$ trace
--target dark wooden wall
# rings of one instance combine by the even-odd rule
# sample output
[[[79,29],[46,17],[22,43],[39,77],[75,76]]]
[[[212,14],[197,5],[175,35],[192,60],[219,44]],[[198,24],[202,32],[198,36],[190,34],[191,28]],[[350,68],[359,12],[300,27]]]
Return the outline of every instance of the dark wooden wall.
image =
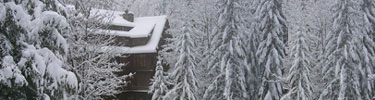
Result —
[[[131,54],[127,57],[120,57],[116,58],[117,62],[124,63],[128,63],[127,65],[122,67],[123,71],[118,74],[122,75],[131,73],[135,73],[135,74],[132,79],[127,80],[130,82],[127,86],[123,88],[124,92],[120,94],[117,95],[117,99],[122,100],[151,100],[152,95],[148,93],[147,92],[151,84],[151,80],[155,72],[155,69],[157,61],[158,52],[154,53],[147,53],[135,54]],[[150,36],[146,38],[129,38],[123,37],[117,38],[117,42],[120,43],[125,43],[125,46],[128,46],[133,47],[131,46],[145,45],[150,40]],[[167,43],[166,38],[170,38],[172,36],[168,34],[167,34],[166,30],[169,28],[169,24],[167,20],[160,42],[158,46],[157,51],[161,50],[163,45]],[[163,64],[163,66],[165,70],[169,69],[169,67],[168,66]]]
[[[131,83],[127,86],[126,90],[147,90],[149,85],[150,85],[150,80],[154,74],[155,72],[155,67],[157,60],[157,54],[155,53],[151,53],[149,54],[134,54],[130,56],[129,55],[128,65],[123,67],[124,73],[126,74],[131,73],[135,73],[134,77],[130,80]]]
[[[118,98],[116,99],[121,100],[151,100],[152,96],[152,95],[145,92],[125,92],[120,95],[116,97]]]
[[[119,46],[124,46],[131,47],[143,45],[146,45],[150,39],[150,36],[147,37],[135,38],[124,37],[120,36],[116,36],[115,39],[115,43],[112,45]]]
[[[107,28],[111,30],[124,31],[131,31],[129,30],[133,29],[133,27],[123,26],[113,25],[111,25]]]
[[[126,58],[117,58],[118,62],[125,63],[129,63],[121,69],[125,70],[120,74],[124,74],[135,73],[135,75],[129,80],[128,81],[130,82],[127,86],[123,88],[125,92],[118,95],[119,100],[140,100],[144,99],[146,100],[150,100],[151,94],[148,94],[147,92],[150,85],[151,80],[155,72],[155,67],[157,60],[157,53],[148,53],[144,54],[133,54]]]

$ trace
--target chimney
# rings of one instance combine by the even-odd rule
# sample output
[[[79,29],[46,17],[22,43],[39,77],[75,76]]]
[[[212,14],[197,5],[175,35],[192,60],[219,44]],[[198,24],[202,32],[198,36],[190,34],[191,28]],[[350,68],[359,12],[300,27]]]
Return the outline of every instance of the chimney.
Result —
[[[130,22],[134,22],[134,14],[129,12],[129,11],[130,10],[126,9],[124,14],[122,15],[124,19]]]

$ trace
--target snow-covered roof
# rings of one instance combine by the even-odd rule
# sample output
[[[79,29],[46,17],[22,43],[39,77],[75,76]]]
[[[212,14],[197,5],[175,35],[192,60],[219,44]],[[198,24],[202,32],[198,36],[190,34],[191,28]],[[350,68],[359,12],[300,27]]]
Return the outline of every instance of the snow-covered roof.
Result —
[[[122,14],[124,14],[124,12],[114,11],[98,9],[95,9],[91,11],[94,14],[113,14],[113,18],[111,22],[109,23],[112,25],[121,26],[134,27],[129,31],[111,30],[101,30],[104,31],[102,32],[107,34],[109,31],[109,34],[117,36],[121,36],[133,38],[138,38],[147,37],[151,35],[150,33],[157,23],[160,23],[160,20],[164,20],[162,19],[167,16],[161,16],[145,17],[139,17],[134,19],[134,22],[130,22],[126,20],[122,17]]]
[[[110,24],[120,26],[124,26],[135,27],[135,24],[124,19],[123,20],[122,14],[123,16],[124,12],[116,11],[109,10],[99,9],[92,9],[90,13],[93,15],[108,15],[106,14],[112,15],[113,13],[113,20],[111,17],[112,21],[111,20]]]
[[[144,19],[155,19],[152,21],[155,21],[155,25],[153,29],[152,35],[150,39],[146,45],[143,45],[131,47],[111,46],[111,48],[115,49],[120,53],[129,54],[146,53],[153,53],[157,52],[157,48],[163,32],[164,28],[165,25],[167,20],[167,16],[156,16],[154,17],[144,17]],[[140,19],[142,19],[141,17]]]
[[[135,18],[134,22],[132,24],[135,26],[129,31],[124,31],[114,30],[110,30],[109,29],[109,34],[117,36],[122,36],[126,37],[135,38],[147,37],[152,34],[150,34],[152,30],[155,26],[155,25],[161,21],[158,20],[162,20],[164,16],[156,16],[152,17],[145,17]],[[107,32],[108,32],[108,30],[101,30]]]
[[[143,45],[135,46],[131,47],[117,46],[108,46],[103,48],[102,50],[111,49],[115,49],[116,52],[123,54],[127,54],[148,53],[153,53],[157,52],[157,48],[163,32],[164,31],[164,27],[167,21],[167,16],[162,16],[142,17],[136,18],[135,17],[134,22],[130,22],[123,19],[121,15],[123,13],[114,11],[115,17],[112,23],[112,24],[122,26],[130,26],[135,27],[129,31],[110,30],[110,34],[112,35],[129,37],[132,38],[147,37],[151,34],[151,37],[147,44]],[[103,12],[100,13],[104,13],[104,11],[109,11],[107,10],[98,10]],[[102,31],[107,31],[108,33],[108,30],[104,30]]]

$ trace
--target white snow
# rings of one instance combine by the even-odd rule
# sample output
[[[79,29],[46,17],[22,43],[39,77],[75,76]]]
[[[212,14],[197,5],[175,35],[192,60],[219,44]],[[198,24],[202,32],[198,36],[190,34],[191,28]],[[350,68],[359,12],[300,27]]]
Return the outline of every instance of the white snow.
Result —
[[[113,18],[111,22],[109,23],[113,25],[123,26],[127,26],[134,27],[135,25],[135,24],[124,19],[123,20],[122,14],[124,14],[124,12],[116,11],[107,10],[101,9],[92,9],[90,13],[95,16],[98,15],[113,15]]]
[[[109,33],[111,35],[121,36],[133,38],[146,37],[148,37],[150,34],[156,23],[161,18],[147,17],[144,17],[140,18],[136,18],[133,24],[134,24],[135,27],[129,31],[124,31],[110,30]],[[104,32],[102,33],[108,32],[108,30],[100,30]]]
[[[371,75],[368,75],[369,79],[371,80],[375,80],[375,74]]]
[[[50,100],[50,98],[47,94],[43,94],[43,96],[44,100]]]
[[[62,83],[66,82],[69,86],[73,87],[77,87],[78,86],[77,77],[72,72],[68,71],[63,68],[62,69],[63,64],[64,63],[55,56],[53,54],[49,49],[45,48],[42,49],[37,51],[48,61],[49,59],[49,63],[47,64],[47,68],[46,70],[51,77],[56,80],[58,81],[56,82]],[[43,53],[44,51],[44,55]]]
[[[268,91],[265,97],[264,96],[264,100],[272,100],[272,97],[270,92]]]
[[[34,58],[33,65],[32,63],[33,70],[39,73],[39,75],[43,76],[46,74],[47,74],[54,80],[52,84],[56,84],[54,85],[50,85],[51,88],[57,88],[57,82],[61,84],[61,83],[65,83],[69,85],[71,87],[77,87],[78,85],[77,76],[76,78],[75,74],[63,68],[64,64],[52,51],[47,48],[38,49],[31,45],[29,45],[28,44],[27,49],[23,50],[23,56],[26,58],[30,58],[30,57]]]
[[[125,22],[128,24],[131,23],[130,27],[132,27],[134,28],[129,31],[125,31],[111,30],[100,30],[103,34],[107,34],[108,31],[110,35],[121,36],[133,38],[147,37],[151,35],[152,34],[150,34],[152,30],[155,26],[155,24],[159,23],[163,16],[158,16],[156,17],[145,17],[135,18],[133,23],[129,22]],[[119,17],[123,18],[121,16],[117,16],[114,21],[112,22],[117,22],[117,20],[119,20],[118,22],[124,22],[118,19],[120,18],[116,18]],[[121,26],[129,26],[124,24],[124,25]],[[117,24],[112,24],[115,25]]]
[[[29,24],[30,19],[31,21],[31,16],[27,14],[27,13],[22,7],[22,6],[17,5],[13,2],[8,2],[10,3],[5,3],[6,8],[7,8],[11,9],[15,18],[15,22],[16,21],[18,25],[22,26],[23,28],[27,28]],[[3,14],[5,14],[4,12]]]
[[[19,84],[17,85],[22,85],[27,84],[25,77],[22,75],[20,70],[17,66],[13,60],[13,57],[11,56],[5,56],[1,62],[0,63],[3,66],[0,66],[1,67],[3,67],[0,70],[0,83],[7,84],[5,85],[12,86],[11,83],[12,83],[11,80],[14,79],[14,83]]]
[[[162,16],[154,17],[143,17],[135,18],[133,23],[126,20],[122,17],[122,14],[125,12],[107,10],[99,9],[94,9],[90,11],[94,16],[97,15],[114,15],[110,18],[106,20],[111,20],[110,23],[111,25],[122,26],[132,27],[134,28],[129,31],[125,31],[111,30],[99,30],[104,34],[106,34],[108,32],[112,35],[128,37],[133,38],[148,37],[156,23],[160,20]]]
[[[167,16],[155,16],[153,17],[146,17],[138,18],[134,21],[141,21],[142,19],[142,24],[137,24],[141,26],[136,26],[134,29],[136,28],[138,29],[135,31],[130,31],[130,33],[139,31],[140,33],[141,31],[144,32],[145,30],[149,30],[151,31],[153,29],[152,35],[150,39],[146,45],[137,46],[133,47],[128,47],[112,46],[108,46],[103,48],[104,51],[108,49],[114,49],[119,53],[129,54],[146,53],[153,53],[157,51],[157,48],[165,26],[167,20]],[[144,24],[149,21],[151,22],[149,23],[155,23],[154,28],[150,27]],[[151,28],[149,29],[144,29],[142,25],[145,25],[145,28]],[[137,34],[139,33],[135,33],[133,34]],[[138,28],[136,27],[140,27]]]
[[[6,13],[6,9],[3,3],[1,4],[0,5],[0,22],[1,22],[5,19]]]
[[[50,29],[51,29],[53,35],[52,36],[56,41],[58,45],[56,46],[62,48],[66,53],[68,50],[68,44],[64,37],[61,34],[57,29],[52,29],[52,27],[57,28],[61,30],[65,29],[70,26],[69,25],[67,22],[65,17],[58,14],[58,13],[51,11],[43,11],[45,12],[41,12],[41,14],[36,14],[41,17],[37,17],[34,21],[33,19],[30,23],[31,24],[29,28],[31,29],[31,31],[28,35],[28,37],[30,37],[34,39],[38,38],[39,34],[37,34],[43,30]],[[41,44],[40,42],[39,44]]]

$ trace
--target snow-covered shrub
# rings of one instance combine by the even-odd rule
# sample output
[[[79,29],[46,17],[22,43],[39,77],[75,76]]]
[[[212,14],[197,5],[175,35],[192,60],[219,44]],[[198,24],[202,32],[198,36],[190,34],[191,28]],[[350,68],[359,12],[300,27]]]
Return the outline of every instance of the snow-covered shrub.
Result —
[[[0,58],[2,62],[0,70],[5,73],[0,73],[2,77],[0,87],[2,87],[0,95],[0,98],[7,99],[25,98],[28,99],[40,99],[44,98],[61,99],[69,95],[78,87],[78,82],[75,74],[69,70],[69,67],[65,64],[68,50],[68,45],[62,34],[66,33],[69,26],[64,15],[64,7],[56,0],[29,0],[17,1],[9,0],[11,1],[4,2],[0,4],[1,16],[0,21],[1,23],[0,28],[1,32],[0,37],[1,44],[0,49],[1,51]]]

